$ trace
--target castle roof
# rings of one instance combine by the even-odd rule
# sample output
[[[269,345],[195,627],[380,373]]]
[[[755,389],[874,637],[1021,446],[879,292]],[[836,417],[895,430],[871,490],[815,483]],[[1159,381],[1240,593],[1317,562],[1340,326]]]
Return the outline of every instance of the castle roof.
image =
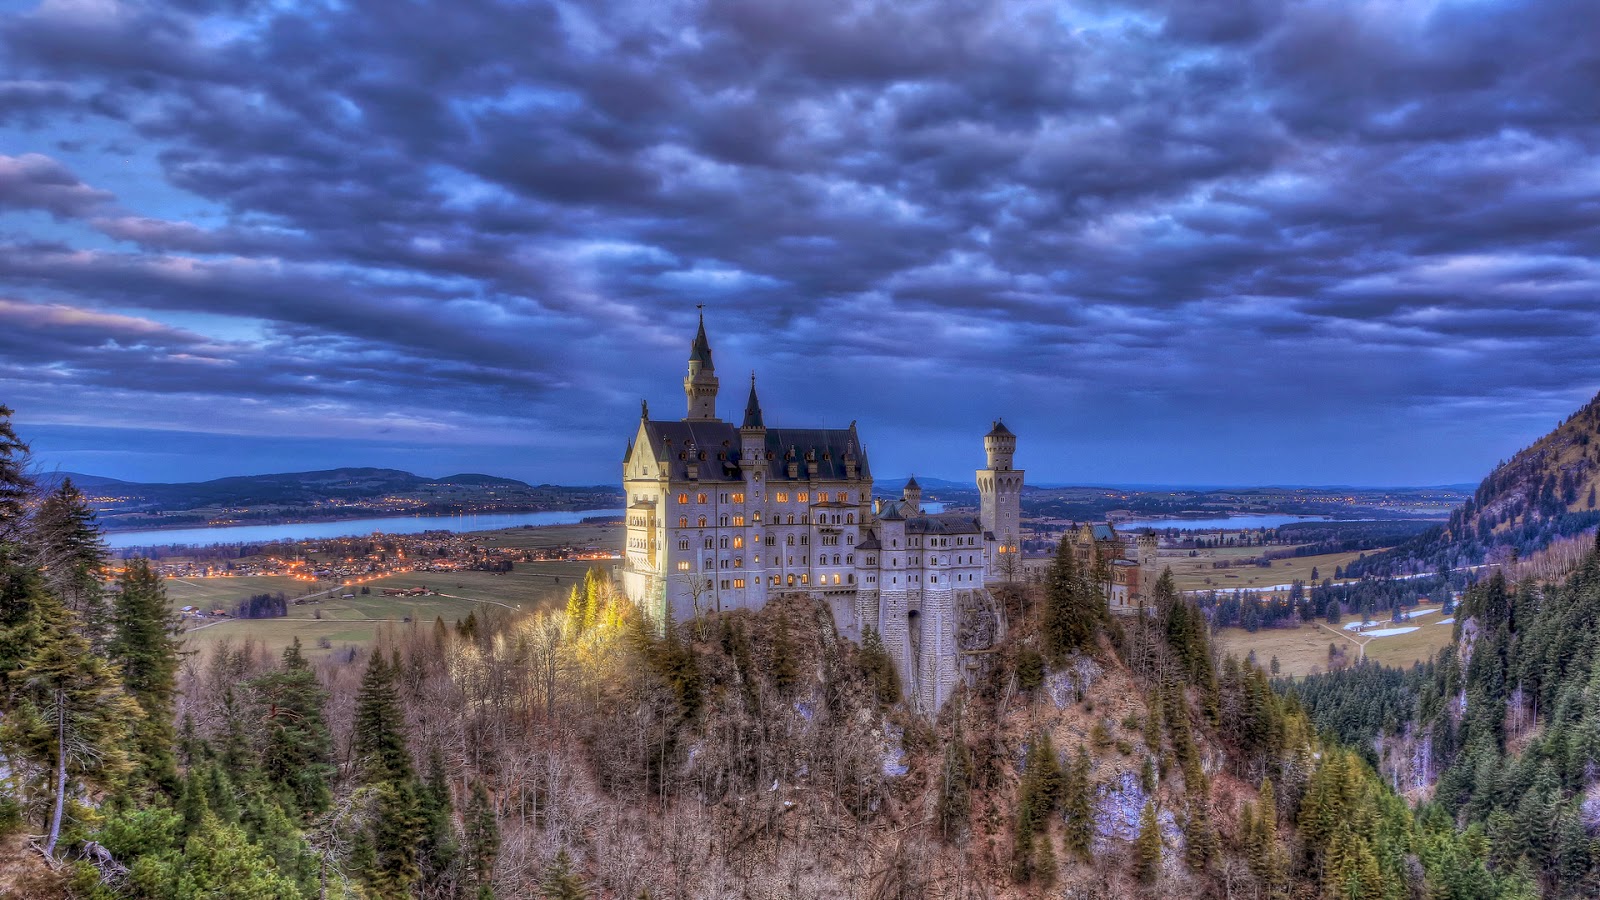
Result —
[[[743,480],[740,468],[741,438],[738,428],[727,422],[702,420],[651,420],[643,423],[650,451],[656,459],[663,462],[672,481],[686,481],[690,453],[696,454],[698,465],[697,480],[705,482],[722,481],[735,482]],[[807,466],[807,455],[813,457],[817,465],[816,481],[843,481],[848,479],[845,456],[853,453],[856,463],[858,480],[869,481],[871,476],[867,457],[853,425],[846,429],[766,429],[764,445],[765,480],[774,483],[799,483],[811,480]],[[796,478],[789,478],[786,457],[792,450],[798,467]]]
[[[1119,537],[1112,526],[1106,523],[1097,523],[1092,526],[1092,536],[1095,541],[1110,541],[1117,540]]]
[[[700,361],[705,369],[713,369],[712,352],[707,337],[702,313],[700,317],[698,330],[691,349],[690,361]]]
[[[913,475],[908,479],[904,487],[905,490],[920,490],[920,486]]]
[[[904,521],[905,517],[899,511],[899,503],[895,502],[890,502],[885,504],[885,508],[878,518],[882,521]]]
[[[990,436],[1014,436],[1012,432],[1003,424],[1003,420],[996,419],[991,430],[988,434]]]
[[[764,428],[763,417],[756,391],[754,373],[751,377],[751,385],[743,422],[741,428]]]
[[[979,521],[975,518],[959,514],[943,514],[932,516],[919,516],[907,520],[906,529],[908,534],[979,534],[981,529]]]

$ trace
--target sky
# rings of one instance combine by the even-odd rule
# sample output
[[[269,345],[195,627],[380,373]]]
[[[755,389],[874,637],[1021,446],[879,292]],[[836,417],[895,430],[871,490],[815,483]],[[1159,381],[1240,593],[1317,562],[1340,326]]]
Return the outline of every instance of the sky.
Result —
[[[658,419],[683,416],[682,374],[701,304],[716,359],[723,418],[738,418],[754,371],[769,426],[858,425],[877,474],[970,478],[994,417],[1019,434],[1018,461],[1033,482],[1426,485],[1474,481],[1595,395],[1600,378],[1600,58],[1592,2],[1183,0],[991,3],[848,0],[593,0],[581,3],[391,0],[340,2],[0,0],[0,396],[44,467],[139,480],[173,481],[351,465],[393,466],[431,476],[472,470],[561,484],[614,483],[643,398]]]

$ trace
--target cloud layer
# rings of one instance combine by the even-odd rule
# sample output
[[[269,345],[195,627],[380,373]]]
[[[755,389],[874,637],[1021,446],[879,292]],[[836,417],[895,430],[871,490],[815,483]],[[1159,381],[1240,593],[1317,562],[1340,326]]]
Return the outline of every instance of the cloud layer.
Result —
[[[1600,387],[1600,92],[1600,59],[1586,2],[1241,2],[1057,3],[753,2],[450,3],[222,4],[49,0],[0,19],[0,126],[9,155],[0,156],[0,397],[28,424],[158,429],[237,438],[238,454],[197,453],[183,468],[265,470],[350,462],[374,439],[418,454],[413,470],[434,471],[429,455],[548,481],[610,481],[639,396],[674,414],[696,304],[704,303],[725,385],[758,370],[770,422],[861,421],[880,471],[958,475],[977,463],[976,435],[1001,414],[1023,435],[1022,461],[1045,481],[1404,482],[1471,480]],[[294,439],[293,452],[262,449],[272,437]]]

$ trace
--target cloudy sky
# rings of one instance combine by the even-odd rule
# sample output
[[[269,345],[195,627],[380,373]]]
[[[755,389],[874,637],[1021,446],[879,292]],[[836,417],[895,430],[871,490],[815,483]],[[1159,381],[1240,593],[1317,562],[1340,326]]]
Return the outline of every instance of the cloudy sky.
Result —
[[[436,475],[468,469],[569,484],[612,482],[643,397],[657,417],[681,417],[683,363],[702,302],[723,383],[723,415],[737,416],[754,369],[770,425],[860,424],[877,473],[969,477],[991,418],[1001,415],[1021,437],[1019,460],[1039,482],[1436,484],[1472,480],[1589,399],[1600,385],[1600,44],[1591,1],[993,3],[844,0],[628,0],[575,3],[397,0],[339,2],[0,0],[0,397],[46,466],[136,479],[175,480],[345,465],[388,465]]]

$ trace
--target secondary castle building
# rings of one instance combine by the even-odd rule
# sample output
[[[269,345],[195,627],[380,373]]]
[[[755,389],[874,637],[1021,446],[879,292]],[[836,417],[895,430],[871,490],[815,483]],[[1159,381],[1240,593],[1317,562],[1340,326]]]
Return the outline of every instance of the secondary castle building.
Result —
[[[876,629],[897,666],[907,695],[921,710],[935,712],[957,685],[962,650],[958,639],[963,623],[993,615],[986,584],[1017,572],[1023,471],[1012,466],[1017,437],[997,420],[984,438],[986,465],[975,474],[981,500],[979,515],[925,513],[920,488],[912,478],[897,499],[873,502],[871,465],[854,421],[844,429],[768,428],[753,379],[739,426],[717,416],[718,381],[703,318],[692,344],[684,383],[688,413],[681,419],[653,419],[646,404],[624,457],[623,481],[627,499],[623,585],[628,596],[657,618],[684,619],[712,611],[762,608],[769,597],[797,591],[828,601],[840,632],[858,641],[866,628]]]

